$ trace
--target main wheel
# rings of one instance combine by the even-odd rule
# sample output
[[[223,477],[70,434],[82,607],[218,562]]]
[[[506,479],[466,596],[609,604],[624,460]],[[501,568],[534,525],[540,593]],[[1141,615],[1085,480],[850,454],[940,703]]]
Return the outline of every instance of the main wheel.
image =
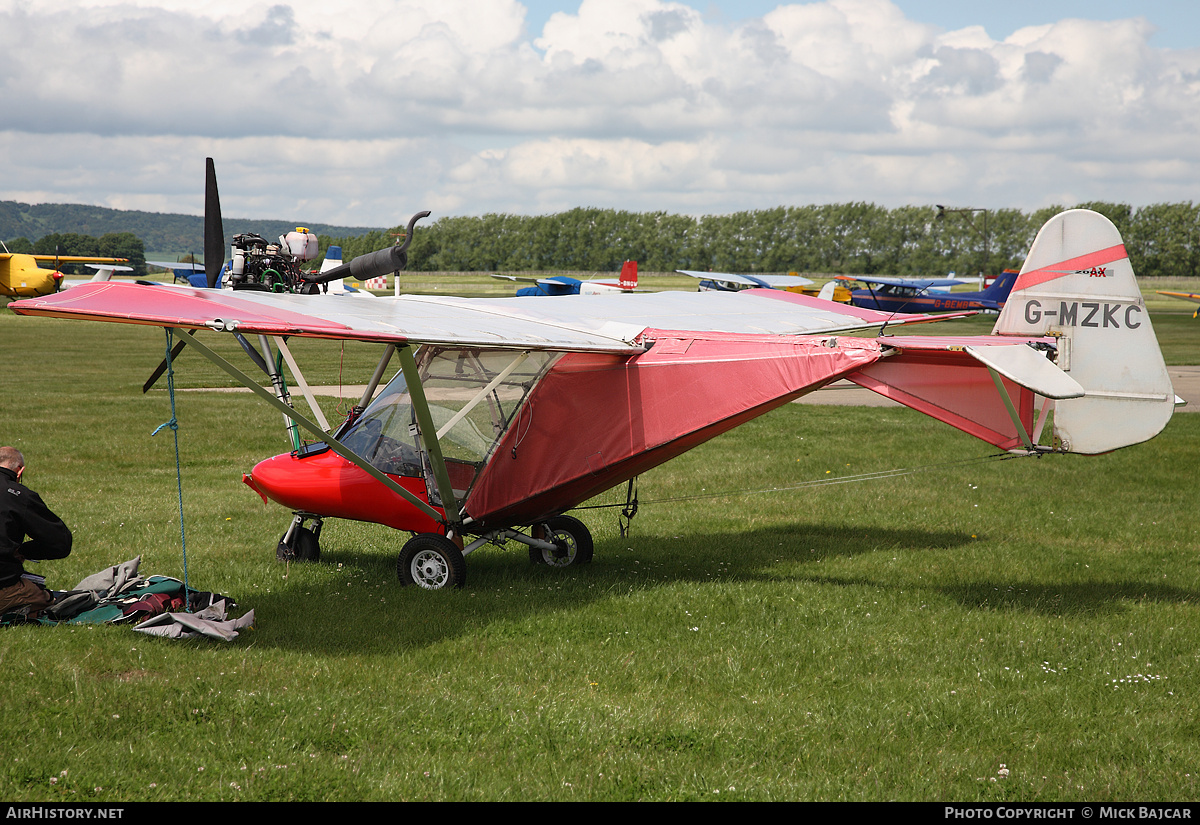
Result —
[[[403,547],[398,559],[397,572],[402,585],[414,584],[425,589],[440,589],[448,587],[463,587],[466,575],[465,561],[462,553],[452,540],[435,533],[421,533],[409,540]]]
[[[283,561],[293,561],[316,562],[320,560],[320,549],[318,537],[313,530],[299,526],[293,533],[290,543],[286,541],[287,537],[286,532],[277,546],[277,559]]]
[[[534,530],[534,537],[552,541],[557,548],[553,551],[530,547],[529,554],[532,562],[557,567],[590,563],[593,557],[593,541],[590,532],[580,520],[568,515],[558,515],[547,520],[540,530]]]

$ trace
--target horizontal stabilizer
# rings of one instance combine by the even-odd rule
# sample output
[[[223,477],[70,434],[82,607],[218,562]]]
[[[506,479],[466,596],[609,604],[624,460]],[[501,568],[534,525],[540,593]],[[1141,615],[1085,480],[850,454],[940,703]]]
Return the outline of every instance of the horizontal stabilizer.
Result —
[[[1044,353],[1027,346],[967,346],[964,350],[981,363],[1017,384],[1047,398],[1057,399],[1084,397],[1085,392],[1082,386],[1048,360]]]

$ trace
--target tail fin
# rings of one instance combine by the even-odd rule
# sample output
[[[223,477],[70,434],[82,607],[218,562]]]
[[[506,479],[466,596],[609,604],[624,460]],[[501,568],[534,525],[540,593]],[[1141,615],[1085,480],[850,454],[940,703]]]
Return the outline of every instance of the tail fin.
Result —
[[[636,288],[637,284],[637,262],[632,260],[628,260],[624,262],[620,275],[619,282],[620,288],[624,290],[632,290]]]
[[[1148,440],[1163,430],[1174,410],[1174,393],[1154,332],[1119,231],[1106,217],[1088,210],[1069,210],[1054,217],[1040,230],[993,331],[999,336],[1055,336],[1058,340],[1058,366],[1085,389],[1084,397],[1056,401],[1054,421],[1055,435],[1063,451],[1096,454]]]
[[[325,273],[343,264],[343,255],[341,246],[332,245],[327,248],[324,259],[320,268],[319,273]],[[346,292],[343,279],[338,279],[329,282],[326,289],[328,293],[339,294]]]
[[[980,302],[992,309],[998,310],[1003,308],[1019,275],[1018,270],[1006,269],[980,294]]]

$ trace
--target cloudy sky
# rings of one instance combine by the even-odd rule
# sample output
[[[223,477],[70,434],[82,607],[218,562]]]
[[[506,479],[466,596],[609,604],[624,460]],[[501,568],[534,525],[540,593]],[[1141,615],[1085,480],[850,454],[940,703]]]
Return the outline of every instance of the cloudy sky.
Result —
[[[0,200],[76,203],[197,214],[202,210],[203,158],[215,157],[226,215],[369,226],[393,226],[421,208],[443,215],[501,212],[544,214],[581,206],[707,214],[784,205],[854,201],[1029,209],[1096,199],[1141,204],[1200,200],[1200,5],[1192,0],[1005,0],[1001,3],[929,0],[832,0],[786,3],[763,0],[339,0],[0,0]]]

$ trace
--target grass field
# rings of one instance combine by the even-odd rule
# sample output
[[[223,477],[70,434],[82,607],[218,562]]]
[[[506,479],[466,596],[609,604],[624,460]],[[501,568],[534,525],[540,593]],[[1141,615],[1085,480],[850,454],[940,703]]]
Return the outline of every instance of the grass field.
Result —
[[[597,538],[593,564],[560,572],[530,565],[521,547],[472,554],[464,591],[426,592],[398,587],[394,560],[405,535],[370,525],[328,522],[321,565],[283,566],[273,552],[290,514],[264,504],[238,477],[259,459],[289,449],[278,416],[248,394],[179,393],[189,583],[227,594],[256,611],[257,627],[232,644],[161,641],[122,627],[14,627],[1,631],[0,799],[33,801],[232,800],[1194,800],[1200,797],[1200,488],[1200,415],[1177,415],[1158,439],[1108,456],[987,461],[988,446],[909,410],[786,406],[641,477],[642,511],[624,538],[610,509],[581,511]],[[31,464],[26,478],[76,531],[72,557],[42,565],[52,587],[66,588],[98,569],[141,555],[143,573],[183,576],[172,434],[149,435],[171,415],[166,393],[139,391],[165,345],[159,329],[23,318],[2,310],[0,340],[11,361],[0,406],[0,441],[21,447]],[[314,382],[360,381],[376,357],[371,348],[295,342]],[[1183,304],[1153,319],[1172,364],[1200,362],[1200,325]],[[931,465],[927,471],[881,481],[673,501],[681,497],[761,490],[877,470]],[[214,387],[225,379],[196,355],[179,361],[181,384]]]

